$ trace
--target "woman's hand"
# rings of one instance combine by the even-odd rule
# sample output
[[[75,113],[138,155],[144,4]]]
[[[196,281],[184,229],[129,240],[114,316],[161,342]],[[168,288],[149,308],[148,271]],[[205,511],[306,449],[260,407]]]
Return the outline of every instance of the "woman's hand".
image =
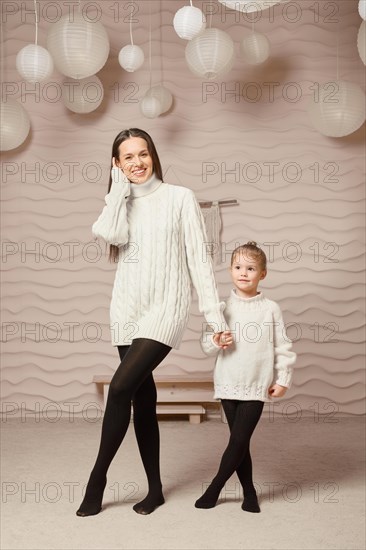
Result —
[[[268,391],[268,395],[271,397],[281,397],[286,393],[287,389],[287,387],[276,384],[275,384],[271,386]]]
[[[222,331],[224,332],[215,333],[213,339],[216,345],[220,346],[223,349],[225,349],[233,343],[233,338],[230,331]]]
[[[112,170],[111,168],[112,181],[120,182],[121,183],[126,179],[123,171],[122,168],[121,168],[117,166],[115,157],[112,157]]]
[[[118,166],[117,166],[115,157],[112,157],[112,167],[114,168],[118,168],[119,170],[122,169]]]

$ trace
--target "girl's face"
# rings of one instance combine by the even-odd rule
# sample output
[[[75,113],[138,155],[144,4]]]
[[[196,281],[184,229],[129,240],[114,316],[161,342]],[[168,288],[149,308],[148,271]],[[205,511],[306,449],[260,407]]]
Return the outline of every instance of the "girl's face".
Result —
[[[119,147],[119,163],[117,159],[117,165],[121,167],[124,173],[130,181],[137,184],[146,182],[153,175],[153,162],[149,152],[146,140],[139,137],[130,137],[121,143]]]
[[[257,288],[260,280],[266,276],[266,270],[263,270],[259,262],[252,256],[245,252],[243,252],[234,256],[234,260],[230,269],[232,280],[237,290],[239,295],[246,298],[255,296],[257,293]]]

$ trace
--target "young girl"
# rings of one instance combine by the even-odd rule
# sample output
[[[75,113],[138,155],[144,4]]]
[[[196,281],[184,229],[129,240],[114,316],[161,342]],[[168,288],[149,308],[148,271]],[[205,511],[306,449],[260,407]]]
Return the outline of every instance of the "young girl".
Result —
[[[261,512],[252,478],[252,464],[249,447],[252,434],[262,413],[264,403],[269,402],[276,397],[282,397],[291,384],[296,354],[291,350],[292,344],[287,338],[280,308],[278,304],[257,291],[258,283],[267,275],[265,254],[255,243],[251,241],[236,248],[232,253],[230,270],[234,287],[226,303],[225,318],[231,330],[216,335],[206,330],[202,336],[201,343],[203,351],[208,355],[218,354],[214,374],[215,399],[220,399],[228,422],[231,434],[228,445],[223,454],[218,472],[205,492],[195,503],[196,508],[211,508],[215,506],[220,493],[226,482],[236,470],[243,489],[244,497],[242,509],[249,512]]]
[[[192,282],[197,292],[200,309],[209,325],[227,327],[223,313],[224,303],[219,301],[211,260],[207,261],[202,253],[207,237],[202,213],[192,189],[163,182],[162,168],[155,146],[149,134],[139,128],[125,129],[117,135],[112,146],[111,173],[104,208],[92,227],[92,233],[96,238],[100,237],[110,245],[110,259],[118,260],[110,307],[110,314],[112,345],[118,348],[120,363],[111,381],[103,421],[99,451],[87,485],[84,499],[76,513],[80,516],[96,515],[101,511],[103,494],[107,480],[107,471],[129,427],[132,401],[134,412],[134,427],[139,449],[148,480],[148,495],[132,507],[136,513],[147,515],[164,503],[159,462],[159,432],[156,411],[156,389],[152,373],[172,348],[179,349],[189,315]]]

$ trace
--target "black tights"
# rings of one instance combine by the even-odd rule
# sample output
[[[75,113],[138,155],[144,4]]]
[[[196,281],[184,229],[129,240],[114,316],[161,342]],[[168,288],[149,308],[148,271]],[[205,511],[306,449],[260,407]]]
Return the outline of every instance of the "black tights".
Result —
[[[160,441],[158,423],[156,413],[156,400],[157,394],[152,372],[168,354],[172,348],[162,343],[150,339],[138,338],[133,340],[131,345],[118,347],[121,362],[111,381],[102,426],[100,446],[96,461],[89,478],[84,499],[79,509],[76,513],[81,516],[94,515],[100,512],[108,468],[123,440],[129,426],[131,414],[131,401],[133,402],[134,418],[134,427],[140,453],[147,477],[149,490],[146,498],[132,508],[137,512],[143,514],[151,513],[156,507],[164,502],[160,477],[159,454]]]
[[[248,511],[259,512],[259,508],[255,489],[252,478],[252,463],[250,453],[250,439],[262,413],[264,402],[251,400],[249,401],[227,400],[223,399],[222,404],[230,429],[230,438],[221,460],[218,472],[202,497],[196,501],[195,506],[199,508],[211,508],[215,506],[220,493],[225,484],[235,471],[236,471],[243,489],[244,497],[243,509]]]

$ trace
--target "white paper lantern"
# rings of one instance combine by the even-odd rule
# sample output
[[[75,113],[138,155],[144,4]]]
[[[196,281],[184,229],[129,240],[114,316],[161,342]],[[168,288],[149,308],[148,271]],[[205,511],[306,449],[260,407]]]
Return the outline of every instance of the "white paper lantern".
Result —
[[[282,2],[286,1],[288,0],[219,0],[219,2],[231,9],[243,12],[244,13],[250,13],[265,10],[273,6]]]
[[[96,110],[102,102],[104,94],[103,86],[99,78],[95,75],[84,79],[66,79],[63,83],[63,102],[68,109],[76,113],[83,114],[89,113]]]
[[[176,12],[173,21],[173,25],[175,30],[179,37],[183,39],[190,40],[202,32],[206,27],[206,18],[203,12],[199,8],[192,6],[184,6]]]
[[[186,60],[191,71],[198,76],[209,79],[213,79],[229,71],[232,67],[234,59],[234,43],[228,33],[216,28],[209,28],[204,30],[201,34],[189,41],[186,47],[185,52]]]
[[[361,59],[366,66],[366,21],[362,21],[361,25],[358,32],[357,43],[358,51]]]
[[[265,62],[268,58],[270,54],[270,45],[269,41],[266,36],[260,33],[252,33],[244,38],[241,43],[241,53],[246,62],[253,65],[259,64]]]
[[[34,44],[29,44],[21,49],[16,56],[16,67],[19,73],[26,81],[34,83],[37,82],[42,81],[50,77],[53,71],[54,66],[52,58],[49,52],[41,46]]]
[[[358,9],[360,15],[363,20],[366,20],[366,0],[359,0]]]
[[[308,110],[312,123],[319,132],[330,137],[342,137],[350,134],[356,131],[364,123],[366,114],[365,103],[365,95],[361,87],[354,83],[346,81],[328,82],[320,88],[319,97],[313,97],[309,105]]]
[[[145,57],[143,50],[139,46],[130,44],[125,46],[121,49],[119,53],[118,58],[119,63],[123,69],[129,72],[133,72],[141,67],[144,62]]]
[[[110,48],[108,35],[104,27],[99,21],[95,22],[88,21],[79,13],[75,13],[72,19],[69,15],[63,16],[60,20],[53,24],[47,38],[47,48],[50,52],[56,67],[62,74],[75,79],[82,79],[95,74],[103,67],[107,60]]]
[[[141,100],[140,104],[140,108],[141,112],[145,117],[150,118],[155,118],[159,116],[162,112],[162,106],[160,102],[157,98],[153,97],[146,97],[146,96]]]
[[[154,97],[160,102],[162,110],[160,114],[167,112],[171,108],[173,101],[173,97],[170,91],[165,87],[161,85],[157,85],[152,87],[146,92],[145,97]]]
[[[24,142],[28,135],[30,128],[30,120],[28,114],[21,104],[16,100],[12,98],[9,98],[5,101],[1,101],[0,106],[0,118],[1,122],[0,129],[0,151],[8,151],[16,148]]]

